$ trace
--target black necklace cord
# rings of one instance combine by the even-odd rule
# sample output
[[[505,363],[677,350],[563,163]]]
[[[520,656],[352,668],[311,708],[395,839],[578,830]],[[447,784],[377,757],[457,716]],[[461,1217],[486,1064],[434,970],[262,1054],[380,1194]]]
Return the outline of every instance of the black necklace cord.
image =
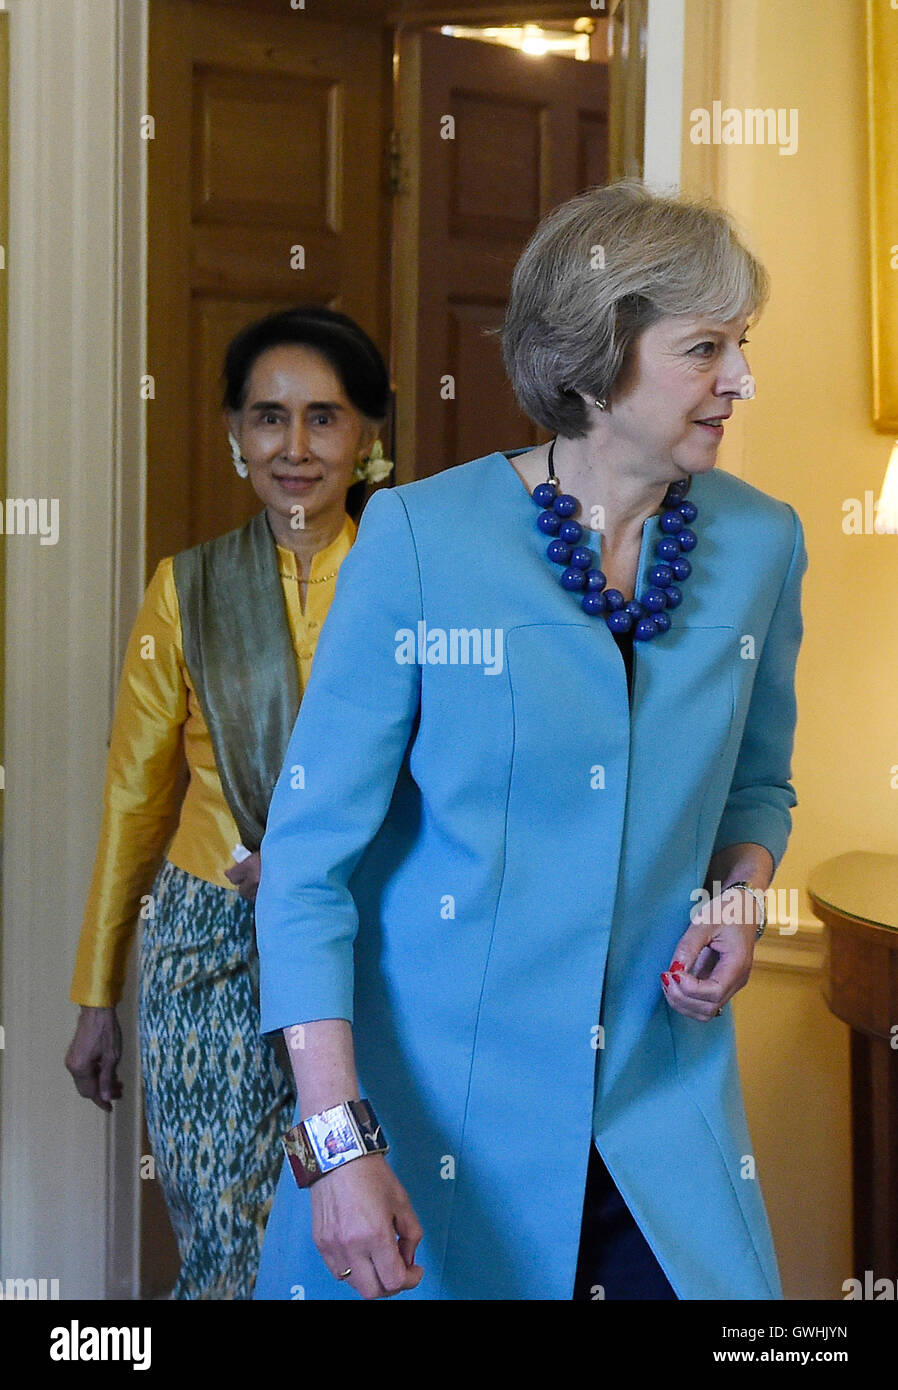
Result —
[[[548,467],[548,482],[558,487],[559,481],[554,470],[554,454],[557,437],[554,437],[550,443],[547,463]],[[691,476],[688,480],[682,495],[685,498],[691,486],[692,480]]]
[[[555,446],[558,438],[554,437],[550,444],[548,456],[548,482],[558,487],[558,480],[554,470],[554,466],[553,462]]]

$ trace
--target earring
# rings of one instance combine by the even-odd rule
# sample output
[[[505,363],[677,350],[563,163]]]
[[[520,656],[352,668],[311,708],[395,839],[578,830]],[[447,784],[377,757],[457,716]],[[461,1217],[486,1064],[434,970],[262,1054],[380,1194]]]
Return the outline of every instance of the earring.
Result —
[[[607,407],[607,402],[606,398],[595,399],[594,405],[601,411],[606,411]]]
[[[239,444],[232,432],[230,432],[228,437],[232,455],[232,459],[233,465],[238,475],[242,478],[248,477],[249,471],[247,463],[243,455]]]

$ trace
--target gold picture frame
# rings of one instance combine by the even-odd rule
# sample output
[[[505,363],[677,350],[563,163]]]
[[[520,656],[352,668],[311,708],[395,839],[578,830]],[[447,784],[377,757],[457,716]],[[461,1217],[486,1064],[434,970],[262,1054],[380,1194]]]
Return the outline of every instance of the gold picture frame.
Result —
[[[868,135],[870,212],[870,253],[872,314],[873,421],[876,430],[898,436],[898,10],[892,0],[867,0]]]

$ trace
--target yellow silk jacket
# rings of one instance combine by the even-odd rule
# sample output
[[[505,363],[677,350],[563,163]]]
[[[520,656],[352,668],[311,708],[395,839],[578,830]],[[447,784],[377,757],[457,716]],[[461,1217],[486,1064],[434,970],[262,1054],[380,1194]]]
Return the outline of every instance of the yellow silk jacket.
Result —
[[[179,868],[216,885],[234,890],[224,875],[240,837],[222,790],[209,732],[184,660],[181,623],[171,557],[159,564],[148,587],[127,647],[116,703],[107,765],[102,826],[79,942],[70,998],[78,1005],[113,1006],[121,996],[127,958],[143,896],[148,895],[163,855]],[[338,537],[312,558],[305,611],[301,605],[297,560],[292,550],[277,547],[288,621],[298,666],[300,693],[306,688],[317,639],[334,595],[338,570],[355,539],[356,527],[348,516]]]

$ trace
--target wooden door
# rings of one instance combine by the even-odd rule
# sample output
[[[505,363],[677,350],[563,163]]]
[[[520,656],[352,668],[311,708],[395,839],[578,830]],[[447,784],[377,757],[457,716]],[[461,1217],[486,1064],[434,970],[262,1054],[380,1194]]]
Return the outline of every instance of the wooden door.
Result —
[[[225,346],[241,326],[271,310],[309,301],[352,314],[388,355],[389,349],[389,195],[386,154],[391,113],[391,44],[389,31],[378,22],[342,18],[330,23],[283,4],[270,12],[249,4],[204,3],[200,0],[151,0],[149,94],[150,98],[148,280],[148,434],[147,559],[150,571],[160,557],[237,526],[258,508],[258,501],[232,468],[220,411],[220,373]]]
[[[608,181],[609,80],[605,64],[556,58],[533,59],[513,50],[424,31],[404,36],[400,50],[399,190],[397,199],[396,324],[397,460],[399,481],[427,475],[487,452],[533,444],[541,435],[517,408],[503,368],[499,339],[491,332],[502,324],[512,268],[542,214],[582,189]]]

